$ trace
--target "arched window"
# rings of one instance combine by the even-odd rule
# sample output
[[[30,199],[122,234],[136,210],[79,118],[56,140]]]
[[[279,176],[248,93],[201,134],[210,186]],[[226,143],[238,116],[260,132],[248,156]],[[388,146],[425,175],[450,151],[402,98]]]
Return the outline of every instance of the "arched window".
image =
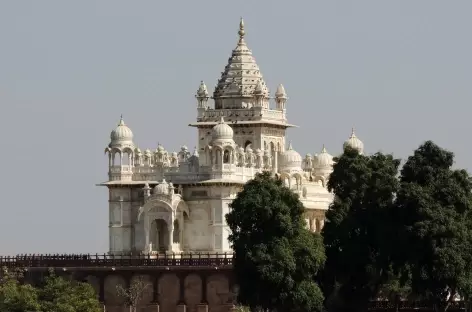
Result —
[[[227,150],[225,150],[223,156],[223,162],[226,164],[230,163],[230,152]]]

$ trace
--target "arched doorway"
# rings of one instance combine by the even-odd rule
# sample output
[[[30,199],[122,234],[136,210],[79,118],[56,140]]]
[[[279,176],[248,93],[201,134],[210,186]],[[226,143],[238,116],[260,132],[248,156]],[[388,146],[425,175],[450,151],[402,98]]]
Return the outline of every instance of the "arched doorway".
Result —
[[[152,251],[157,251],[161,252],[169,250],[169,232],[167,222],[161,219],[156,219],[151,222],[150,241]]]

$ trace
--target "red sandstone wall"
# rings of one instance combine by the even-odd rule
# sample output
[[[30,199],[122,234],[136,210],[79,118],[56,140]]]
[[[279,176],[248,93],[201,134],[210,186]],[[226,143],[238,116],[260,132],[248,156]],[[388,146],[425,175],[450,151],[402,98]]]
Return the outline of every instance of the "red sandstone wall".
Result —
[[[190,274],[185,277],[184,282],[184,294],[183,298],[186,306],[186,312],[206,312],[206,305],[201,305],[202,302],[207,302],[209,312],[225,312],[230,311],[232,306],[229,302],[231,297],[228,278],[223,274],[215,273],[207,277],[206,285],[202,285],[202,278],[197,274]],[[153,288],[152,283],[154,276],[150,275],[142,275],[145,280],[149,282],[150,286],[146,288],[139,306],[137,312],[183,312],[182,307],[178,307],[180,296],[180,280],[176,274],[171,272],[161,275],[158,281],[159,306],[152,302],[153,298]],[[116,286],[121,285],[126,286],[125,278],[118,272],[115,274],[106,276],[104,282],[104,302],[107,312],[129,312],[129,308],[124,307],[124,300],[117,295]],[[100,287],[100,280],[94,276],[90,275],[85,279],[90,282],[98,294]],[[203,287],[206,287],[206,298],[202,298],[203,292]],[[131,278],[135,278],[139,275],[135,275]]]

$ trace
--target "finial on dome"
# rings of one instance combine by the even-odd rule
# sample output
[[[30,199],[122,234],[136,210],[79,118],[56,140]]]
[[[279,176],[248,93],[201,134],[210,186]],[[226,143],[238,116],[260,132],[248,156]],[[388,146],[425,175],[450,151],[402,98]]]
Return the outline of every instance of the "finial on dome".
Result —
[[[239,25],[239,29],[238,33],[240,38],[240,42],[242,42],[244,39],[245,33],[244,26],[244,22],[242,17],[241,16]]]
[[[323,144],[322,148],[321,153],[327,153],[327,151],[325,147],[325,144]]]
[[[352,127],[351,136],[351,138],[356,137],[355,133],[355,129],[356,128]]]
[[[293,150],[291,140],[289,143],[288,150]]]
[[[220,122],[218,123],[223,124],[225,123],[224,118],[222,115],[220,118]]]
[[[120,115],[120,120],[118,125],[121,126],[125,125],[123,118],[123,114]]]

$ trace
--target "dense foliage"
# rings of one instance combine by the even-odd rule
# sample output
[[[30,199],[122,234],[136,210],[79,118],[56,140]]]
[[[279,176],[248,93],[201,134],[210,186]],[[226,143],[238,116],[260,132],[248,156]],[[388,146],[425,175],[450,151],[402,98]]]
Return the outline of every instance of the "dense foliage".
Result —
[[[398,297],[428,300],[436,311],[446,311],[452,301],[459,295],[470,299],[472,288],[472,186],[471,179],[466,170],[453,170],[454,154],[429,141],[422,144],[406,162],[398,175],[399,161],[391,156],[378,153],[370,156],[360,155],[354,150],[348,148],[336,161],[328,185],[329,190],[334,193],[335,199],[326,215],[327,221],[323,233],[327,257],[326,269],[323,273],[323,289],[327,297],[326,306],[332,311],[340,309],[355,311],[364,311],[369,300],[381,298],[393,300]]]
[[[95,292],[90,284],[77,282],[60,277],[51,272],[38,287],[26,283],[22,283],[22,275],[20,271],[10,272],[4,269],[0,286],[0,311],[5,312],[39,311],[44,312],[99,312],[101,309]]]
[[[454,154],[441,148],[429,140],[419,147],[404,165],[400,175],[401,187],[397,197],[397,209],[394,221],[399,233],[398,255],[400,260],[399,265],[409,277],[414,292],[430,300],[435,306],[438,311],[445,311],[458,294],[469,295],[468,286],[470,282],[472,255],[472,229],[471,224],[472,202],[472,187],[471,178],[465,170],[453,170]]]
[[[365,311],[370,300],[385,299],[395,301],[399,299],[427,300],[436,311],[445,311],[458,296],[472,303],[472,179],[466,171],[453,168],[454,154],[428,141],[417,148],[400,170],[400,160],[388,154],[361,155],[355,150],[347,148],[336,160],[327,187],[334,195],[334,200],[326,214],[326,222],[322,232],[323,244],[319,235],[305,231],[302,204],[294,193],[267,174],[260,175],[245,185],[232,204],[227,220],[232,232],[230,240],[236,253],[234,264],[239,286],[239,302],[251,310],[284,311],[321,311],[323,296],[316,281],[319,281],[325,298],[324,307],[329,311]]]
[[[348,308],[352,311],[365,311],[367,302],[378,293],[383,283],[388,279],[391,267],[390,250],[392,239],[392,230],[390,226],[390,217],[394,204],[394,195],[397,191],[399,184],[396,176],[401,161],[390,156],[379,153],[370,156],[360,155],[355,149],[346,149],[344,153],[337,159],[328,183],[328,190],[334,193],[335,198],[326,215],[327,222],[322,232],[326,249],[327,259],[326,269],[324,275],[324,291],[331,296],[328,306]]]
[[[238,300],[242,304],[249,307],[252,311],[260,310],[281,311],[321,311],[323,307],[323,295],[315,279],[319,270],[323,267],[325,256],[321,238],[318,234],[311,233],[306,228],[306,224],[303,216],[304,208],[297,195],[284,186],[281,181],[272,178],[269,173],[258,175],[252,180],[246,184],[231,205],[231,210],[227,217],[227,222],[232,232],[229,239],[236,254],[234,261],[234,268],[239,286]]]

